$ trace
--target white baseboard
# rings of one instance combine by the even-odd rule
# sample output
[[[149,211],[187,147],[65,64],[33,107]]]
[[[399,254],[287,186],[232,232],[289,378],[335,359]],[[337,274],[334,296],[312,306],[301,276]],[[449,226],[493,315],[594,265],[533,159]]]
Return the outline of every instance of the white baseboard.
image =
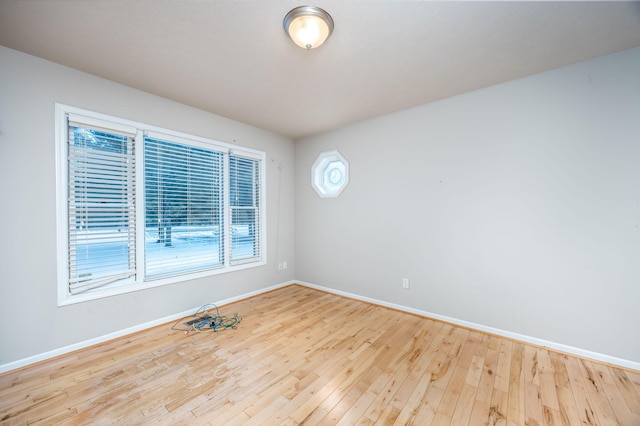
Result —
[[[218,306],[223,306],[244,299],[281,288],[292,284],[296,284],[338,295],[430,318],[476,330],[524,342],[589,359],[595,360],[633,370],[640,371],[640,363],[578,348],[529,336],[470,322],[396,304],[297,280],[293,280],[218,301],[213,303]],[[98,344],[153,327],[175,321],[193,314],[199,307],[195,308],[121,330],[26,358],[12,362],[0,365],[0,374]]]
[[[452,324],[496,335],[546,348],[580,357],[594,360],[629,369],[633,370],[640,371],[640,363],[578,348],[508,331],[432,313],[425,311],[391,303],[346,292],[301,281],[295,281],[299,284],[311,288],[382,306],[438,320]]]
[[[192,309],[141,324],[80,342],[26,358],[0,365],[0,374],[43,361],[62,355],[124,336],[153,327],[175,321],[194,314],[200,306]],[[289,281],[255,291],[243,294],[230,298],[218,301],[212,303],[220,307],[231,303],[296,283],[296,281]]]

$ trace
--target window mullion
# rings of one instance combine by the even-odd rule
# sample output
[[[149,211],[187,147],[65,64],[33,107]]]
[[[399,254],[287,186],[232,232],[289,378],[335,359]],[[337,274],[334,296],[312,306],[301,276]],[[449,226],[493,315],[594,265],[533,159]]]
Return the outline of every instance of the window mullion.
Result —
[[[144,135],[142,130],[138,130],[135,139],[135,156],[134,158],[136,171],[136,185],[137,189],[135,202],[137,207],[135,220],[136,224],[136,275],[136,281],[141,282],[145,281],[145,270],[144,266],[145,252],[146,247],[145,242],[145,213],[146,209],[145,202],[145,187],[144,183],[145,179],[144,154]]]
[[[224,236],[224,243],[223,247],[224,253],[224,263],[225,267],[230,266],[231,248],[231,235],[232,231],[231,222],[231,214],[232,204],[230,200],[230,166],[229,155],[227,152],[223,157],[223,203],[222,210],[223,214],[224,232],[222,233]]]

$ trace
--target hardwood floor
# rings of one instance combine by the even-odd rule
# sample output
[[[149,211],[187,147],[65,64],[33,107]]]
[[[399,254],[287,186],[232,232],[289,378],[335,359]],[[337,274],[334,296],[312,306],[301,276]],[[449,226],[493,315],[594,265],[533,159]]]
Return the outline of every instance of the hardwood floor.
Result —
[[[243,319],[237,330],[186,334],[172,330],[170,323],[0,376],[0,424],[126,424],[297,425],[409,424],[426,425],[640,425],[640,372],[622,369],[401,312],[294,285],[219,308],[224,316],[237,312]]]

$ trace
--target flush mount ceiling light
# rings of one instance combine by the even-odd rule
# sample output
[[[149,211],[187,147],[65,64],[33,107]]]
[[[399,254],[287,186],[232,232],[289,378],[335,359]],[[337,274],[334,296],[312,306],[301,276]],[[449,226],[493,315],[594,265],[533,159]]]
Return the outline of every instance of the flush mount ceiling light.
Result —
[[[295,44],[308,50],[321,46],[332,33],[334,26],[333,20],[327,12],[320,8],[312,6],[301,6],[291,10],[285,17],[283,23],[284,29]]]

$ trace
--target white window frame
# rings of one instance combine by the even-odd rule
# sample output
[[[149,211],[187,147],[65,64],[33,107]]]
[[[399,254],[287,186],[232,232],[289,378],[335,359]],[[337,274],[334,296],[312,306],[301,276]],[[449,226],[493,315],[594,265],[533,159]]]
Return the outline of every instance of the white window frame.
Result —
[[[251,268],[267,265],[266,240],[266,154],[260,151],[183,133],[62,104],[55,103],[56,192],[57,260],[57,283],[58,307],[141,290]],[[68,255],[68,154],[68,122],[67,118],[70,113],[91,119],[112,123],[117,125],[137,128],[135,148],[136,174],[136,229],[136,277],[81,293],[72,295],[69,290]],[[224,163],[225,183],[223,189],[225,202],[223,215],[225,224],[224,241],[225,252],[224,259],[224,266],[208,270],[153,279],[146,279],[144,266],[145,210],[144,175],[144,133],[162,134],[163,138],[175,142],[224,152]],[[259,228],[258,232],[260,256],[248,262],[230,262],[230,229],[229,178],[229,164],[228,157],[230,153],[260,160],[260,185]]]

